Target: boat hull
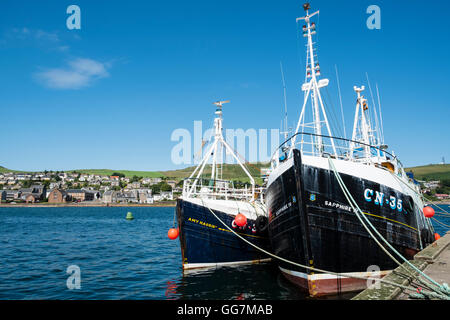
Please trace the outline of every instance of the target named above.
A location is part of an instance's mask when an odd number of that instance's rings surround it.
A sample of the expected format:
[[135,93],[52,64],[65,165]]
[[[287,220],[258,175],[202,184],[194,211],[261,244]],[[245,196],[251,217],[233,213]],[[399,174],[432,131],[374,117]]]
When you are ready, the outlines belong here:
[[[295,150],[291,166],[272,181],[267,190],[266,201],[269,213],[269,236],[272,249],[276,255],[300,264],[342,274],[338,276],[331,274],[320,274],[283,262],[279,263],[280,269],[286,278],[314,296],[341,293],[361,290],[367,288],[367,281],[350,277],[373,275],[382,277],[387,271],[396,267],[395,262],[384,253],[370,236],[348,204],[332,170],[302,164],[300,152]],[[341,174],[344,183],[366,216],[382,235],[404,256],[409,259],[420,249],[416,215],[418,210],[410,197],[389,187],[361,178],[355,171],[355,175]],[[378,205],[374,202],[377,194]],[[393,198],[397,199],[392,207]]]
[[[194,203],[188,200],[178,199],[176,208],[177,214],[178,224],[180,228],[180,241],[183,266],[183,270],[247,264],[269,261],[268,256],[245,242],[228,229],[213,215],[208,207]],[[267,232],[256,232],[254,227],[256,223],[254,219],[247,219],[247,224],[244,228],[232,227],[232,223],[237,212],[229,213],[217,210],[212,210],[216,215],[242,237],[259,247],[267,250],[269,242]]]

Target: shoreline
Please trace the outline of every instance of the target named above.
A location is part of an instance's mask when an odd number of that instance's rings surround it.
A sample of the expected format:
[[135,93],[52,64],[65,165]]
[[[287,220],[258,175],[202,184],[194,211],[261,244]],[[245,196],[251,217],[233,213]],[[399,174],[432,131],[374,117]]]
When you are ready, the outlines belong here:
[[434,202],[427,201],[426,204],[433,205],[450,205],[450,201],[448,200],[443,200],[441,201],[432,201]]
[[17,207],[33,208],[40,207],[44,208],[61,207],[73,207],[77,208],[90,207],[176,207],[176,201],[168,201],[164,202],[149,204],[122,203],[101,203],[97,202],[93,203],[36,203],[30,204],[32,203],[26,203],[8,204],[4,203],[0,204],[0,208],[12,208]]
[[[0,208],[27,207],[31,208],[40,207],[44,208],[59,207],[73,207],[77,208],[88,207],[176,207],[176,201],[165,201],[156,203],[148,204],[124,203],[104,203],[98,202],[88,203],[90,202],[82,203],[18,203],[14,204],[6,203],[1,203]],[[438,205],[450,205],[450,201],[442,201],[431,203]]]

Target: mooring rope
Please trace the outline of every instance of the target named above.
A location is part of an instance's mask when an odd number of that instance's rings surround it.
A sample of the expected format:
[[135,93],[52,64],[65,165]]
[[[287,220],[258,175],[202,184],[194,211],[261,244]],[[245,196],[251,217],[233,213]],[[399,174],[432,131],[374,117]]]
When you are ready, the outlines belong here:
[[[382,282],[388,285],[401,288],[402,289],[408,291],[416,292],[416,288],[409,287],[393,282],[380,278],[366,277],[347,274],[338,273],[300,264],[281,257],[271,253],[264,249],[259,247],[246,239],[240,235],[236,232],[217,216],[211,208],[203,202],[203,199],[201,199],[203,204],[212,214],[215,218],[231,232],[236,236],[249,245],[273,258],[280,260],[289,264],[309,270],[322,273],[326,273],[338,276],[339,277],[360,279],[361,280],[370,280]],[[449,297],[434,293],[423,290],[422,292],[443,300],[447,300],[450,299]]]
[[438,215],[447,217],[450,216],[450,213],[442,212],[438,211],[436,212],[435,210],[435,214]]
[[[346,187],[342,179],[331,161],[329,157],[329,164],[333,171],[344,194],[344,195],[351,206],[356,215],[358,219],[369,234],[372,238],[377,244],[390,258],[407,272],[411,274],[409,275],[417,280],[417,281],[422,282],[421,279],[417,278],[404,266],[387,251],[387,249],[380,243],[367,226],[362,220],[361,215],[372,228],[381,239],[387,242],[378,231],[370,222],[365,216],[361,209],[359,207],[354,199]],[[397,254],[403,258],[398,252]],[[362,212],[360,217],[359,212]],[[402,259],[405,260],[407,259]]]
[[[411,189],[424,203],[427,202],[428,202],[440,209],[441,211],[437,212],[437,214],[440,214],[450,216],[450,212],[447,211],[434,202],[430,200],[425,198],[423,195],[412,188],[402,180],[398,178],[394,173],[393,175],[394,177],[401,182]],[[434,221],[441,225],[445,227],[450,228],[450,225],[447,225],[434,218],[432,218]]]
[[450,225],[445,224],[436,219],[437,218],[432,217],[431,219],[432,219],[437,223],[445,227],[450,228]]
[[439,212],[442,213],[449,214],[450,216],[450,212],[449,212],[444,209],[439,205],[435,202],[426,198],[422,195],[421,195],[424,200],[427,200],[423,202],[428,202],[435,206],[441,210],[443,210]]
[[[360,218],[360,214],[367,223],[375,232],[386,245],[397,255],[412,268],[418,272],[419,274],[423,276],[428,280],[435,285],[438,291],[444,293],[450,300],[450,292],[447,286],[444,286],[438,283],[419,269],[416,267],[405,258],[381,235],[365,215],[359,207],[354,199],[346,187],[345,184],[336,169],[331,159],[332,158],[328,158],[330,166],[334,173],[343,192],[349,203],[352,207],[360,221],[362,222],[364,227],[368,230],[367,226],[364,224]],[[369,233],[379,246],[387,253],[387,251],[375,238],[372,233]],[[395,259],[392,259],[397,263],[399,262]],[[422,281],[418,277],[417,280]],[[388,254],[391,258],[393,257],[389,254]]]

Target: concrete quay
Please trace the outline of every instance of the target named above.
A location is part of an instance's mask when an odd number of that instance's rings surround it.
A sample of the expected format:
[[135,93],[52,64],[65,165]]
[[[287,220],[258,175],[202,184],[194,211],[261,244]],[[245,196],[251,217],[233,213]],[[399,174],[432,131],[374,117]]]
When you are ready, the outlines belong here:
[[[437,282],[450,284],[450,231],[443,236],[415,255],[413,260],[409,260],[413,265]],[[372,286],[353,297],[352,300],[413,300],[410,296],[411,291],[406,292],[401,288],[392,285],[386,284],[382,282],[378,287]],[[387,274],[383,279],[392,282],[405,286],[409,286],[414,281],[411,276],[406,275],[406,270],[400,266]],[[413,275],[417,276],[418,272],[414,270],[404,262],[403,267],[406,267]]]

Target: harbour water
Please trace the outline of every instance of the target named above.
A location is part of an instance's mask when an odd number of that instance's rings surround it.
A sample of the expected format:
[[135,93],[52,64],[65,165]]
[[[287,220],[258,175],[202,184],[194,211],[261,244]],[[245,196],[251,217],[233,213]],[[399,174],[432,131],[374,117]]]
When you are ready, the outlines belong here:
[[[281,276],[274,264],[268,264],[223,268],[186,274],[182,274],[179,240],[168,240],[167,233],[173,222],[174,208],[156,207],[136,207],[130,208],[118,207],[104,208],[89,207],[83,208],[64,207],[62,208],[0,208],[0,299],[267,299],[306,299],[305,295]],[[81,289],[69,289],[66,283],[69,276],[66,269],[74,264],[80,268]],[[435,215],[437,219],[450,226],[450,216]],[[435,224],[437,233],[444,235],[446,228]],[[134,220],[125,220],[128,211],[132,212]],[[448,211],[450,207],[442,206]]]
[[[0,299],[300,299],[304,297],[294,287],[279,275],[276,268],[270,264],[232,268],[224,268],[182,276],[179,240],[168,240],[167,230],[172,227],[174,208],[156,207],[143,207],[77,208],[65,207],[63,208],[0,208]],[[68,289],[66,282],[70,274],[65,273],[70,265],[75,265],[80,268],[81,289]],[[125,220],[128,211],[132,212],[134,220]]]

